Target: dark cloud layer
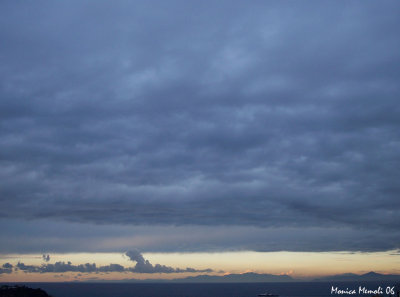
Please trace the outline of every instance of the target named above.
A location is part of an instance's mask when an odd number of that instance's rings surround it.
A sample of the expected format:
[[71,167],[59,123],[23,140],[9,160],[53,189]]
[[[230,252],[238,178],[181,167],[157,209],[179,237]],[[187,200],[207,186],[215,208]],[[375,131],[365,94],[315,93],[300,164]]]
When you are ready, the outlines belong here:
[[102,266],[97,267],[95,263],[87,263],[83,264],[75,265],[68,261],[69,262],[57,262],[54,264],[31,265],[26,265],[20,262],[16,265],[16,269],[29,273],[52,273],[75,272],[88,273],[103,272],[124,272],[125,268],[121,265],[117,264],[113,264]]
[[[94,263],[89,263],[74,265],[69,261],[67,262],[60,261],[53,264],[49,263],[38,265],[26,265],[20,261],[16,266],[15,264],[14,271],[19,270],[28,273],[60,273],[69,272],[92,273],[124,272],[145,273],[185,273],[213,272],[213,269],[207,269],[199,270],[192,268],[181,269],[179,268],[174,268],[159,264],[152,265],[148,260],[144,259],[143,255],[135,250],[126,252],[126,256],[128,256],[130,260],[136,262],[135,267],[125,267],[119,264],[111,264],[104,266],[98,266]],[[9,274],[13,272],[13,265],[9,263],[4,263],[0,269],[0,274],[6,273]]]
[[[274,230],[301,230],[313,239],[308,242],[294,242],[300,250],[382,250],[399,248],[400,170],[399,48],[400,4],[396,2],[357,1],[324,3],[313,1],[302,3],[220,1],[214,5],[183,1],[136,3],[98,1],[94,3],[73,1],[33,3],[4,1],[0,5],[1,24],[0,71],[0,215],[4,221],[44,219],[69,223],[142,226],[214,226],[221,230],[226,227],[264,228],[267,235]],[[286,249],[293,232],[289,231],[273,245],[255,236],[247,247],[256,250]],[[220,241],[205,236],[203,248],[210,246],[243,248],[238,242],[222,236]],[[331,234],[336,245],[325,245],[324,234]],[[182,238],[175,250],[186,250],[188,245]],[[349,234],[358,234],[357,242],[345,240]],[[25,247],[35,249],[33,242]]]

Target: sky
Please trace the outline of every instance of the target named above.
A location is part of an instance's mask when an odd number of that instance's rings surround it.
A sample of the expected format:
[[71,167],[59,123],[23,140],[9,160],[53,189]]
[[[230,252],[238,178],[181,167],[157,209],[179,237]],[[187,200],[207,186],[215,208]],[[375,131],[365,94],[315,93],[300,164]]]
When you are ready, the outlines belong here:
[[[55,271],[73,272],[72,278],[83,279],[82,271],[90,277],[111,273],[111,278],[167,278],[174,275],[241,273],[247,271],[304,276],[375,270],[385,273],[398,273],[400,242],[400,104],[400,36],[400,3],[396,1],[218,1],[17,1],[5,0],[0,3],[0,265],[0,279],[27,280],[54,278],[69,280]],[[337,259],[345,255],[347,265]],[[94,262],[97,267],[83,265]],[[56,262],[64,268],[55,269]]]

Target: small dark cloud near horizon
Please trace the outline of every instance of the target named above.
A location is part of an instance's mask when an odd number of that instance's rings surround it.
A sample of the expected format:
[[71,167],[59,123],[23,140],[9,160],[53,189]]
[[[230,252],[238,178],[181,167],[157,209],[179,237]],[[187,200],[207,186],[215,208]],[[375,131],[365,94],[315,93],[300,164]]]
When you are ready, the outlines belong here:
[[187,272],[191,273],[196,272],[213,272],[213,269],[207,269],[199,270],[192,268],[187,268],[183,269],[179,268],[175,268],[159,264],[151,264],[148,259],[147,261],[139,251],[135,250],[132,250],[125,253],[125,255],[132,261],[137,263],[134,267],[128,268],[130,272],[143,273],[182,273]]
[[13,265],[9,263],[4,263],[0,268],[0,274],[10,274],[12,273]]
[[[140,236],[146,238],[141,249],[175,252],[220,250],[369,251],[400,249],[400,104],[400,34],[400,1],[350,1],[321,2],[219,1],[211,4],[184,1],[152,2],[107,1],[85,2],[72,0],[67,2],[35,2],[1,1],[0,6],[0,185],[0,222],[1,251],[43,252],[103,250],[123,251],[136,244],[129,242],[122,246],[101,243],[112,241],[119,232],[127,239],[144,229]],[[68,236],[61,239],[54,225],[62,229]],[[175,227],[187,233],[175,235]],[[30,225],[42,225],[38,232]],[[234,235],[234,228],[246,241]]]
[[50,255],[48,254],[44,254],[43,253],[42,258],[45,262],[49,262],[50,260]]

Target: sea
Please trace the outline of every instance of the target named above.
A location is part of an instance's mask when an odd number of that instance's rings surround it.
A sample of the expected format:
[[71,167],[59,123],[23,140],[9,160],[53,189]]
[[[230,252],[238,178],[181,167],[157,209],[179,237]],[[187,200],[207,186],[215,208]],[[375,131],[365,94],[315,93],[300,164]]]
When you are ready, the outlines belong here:
[[[372,291],[381,289],[382,293],[377,295],[386,296],[397,296],[397,290],[400,288],[399,283],[387,282],[308,282],[264,283],[77,283],[18,283],[18,285],[25,285],[32,288],[41,288],[54,297],[257,297],[258,294],[269,293],[277,294],[281,297],[313,297],[340,296],[344,297],[351,296],[373,296],[373,293],[367,294],[367,291],[362,291],[362,288]],[[355,289],[355,295],[351,292]]]

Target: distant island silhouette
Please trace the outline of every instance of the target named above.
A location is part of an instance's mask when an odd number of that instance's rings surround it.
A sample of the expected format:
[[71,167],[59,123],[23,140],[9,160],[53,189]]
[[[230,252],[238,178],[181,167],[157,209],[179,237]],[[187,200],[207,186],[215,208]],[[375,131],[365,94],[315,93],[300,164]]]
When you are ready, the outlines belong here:
[[359,275],[360,274],[349,273],[327,276],[315,279],[314,281],[393,281],[400,282],[400,275],[396,274],[382,274],[371,271],[367,273]]
[[4,285],[0,287],[0,297],[53,297],[43,290],[39,288],[35,289],[24,286],[12,286]]

